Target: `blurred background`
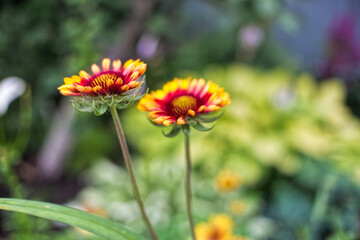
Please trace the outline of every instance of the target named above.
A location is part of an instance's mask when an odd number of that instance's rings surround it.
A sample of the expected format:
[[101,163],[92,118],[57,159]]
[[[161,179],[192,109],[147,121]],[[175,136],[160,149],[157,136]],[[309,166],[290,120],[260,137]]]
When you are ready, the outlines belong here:
[[[232,101],[212,131],[204,133],[192,132],[191,149],[193,164],[194,215],[196,223],[206,222],[213,214],[226,214],[234,223],[233,235],[256,239],[360,239],[360,84],[360,2],[356,0],[130,0],[113,1],[109,0],[1,0],[0,8],[0,196],[23,198],[65,204],[120,221],[141,233],[147,234],[134,202],[110,114],[97,117],[92,114],[78,112],[71,107],[70,98],[61,96],[57,88],[63,84],[63,78],[76,74],[81,70],[89,71],[92,63],[100,64],[102,57],[124,60],[140,58],[149,65],[145,75],[149,89],[153,91],[175,77],[203,77],[222,86],[230,93]],[[134,107],[120,112],[142,193],[150,216],[162,239],[188,239],[189,235],[182,188],[184,181],[184,143],[181,135],[169,140]],[[100,239],[78,229],[19,214],[0,213],[0,239],[20,240],[73,239]]]

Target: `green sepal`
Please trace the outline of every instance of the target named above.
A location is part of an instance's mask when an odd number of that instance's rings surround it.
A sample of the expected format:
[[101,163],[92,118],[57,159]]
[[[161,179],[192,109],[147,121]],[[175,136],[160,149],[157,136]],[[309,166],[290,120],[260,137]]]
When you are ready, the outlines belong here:
[[140,99],[146,95],[148,93],[149,89],[147,88],[145,92],[143,94],[137,95],[136,93],[136,96],[134,100],[135,100],[135,101]]
[[116,105],[116,103],[114,97],[112,97],[108,104],[109,107],[115,107]]
[[96,116],[100,116],[104,114],[107,110],[108,109],[108,105],[105,103],[106,104],[97,103],[97,105],[94,101],[94,113]]
[[194,125],[198,123],[198,121],[197,121],[193,118],[187,118],[186,120],[186,124],[192,126],[190,125]]
[[186,124],[182,126],[183,133],[186,135],[189,135],[190,133],[190,126]]
[[164,129],[163,132],[162,130],[163,135],[169,138],[173,138],[174,137],[179,133],[181,128],[178,127],[174,124],[170,132],[169,133],[165,133]]
[[191,126],[193,127],[193,128],[199,131],[208,131],[214,128],[215,124],[210,127],[207,127],[198,122],[197,124]]
[[[144,80],[145,78],[145,76],[140,77],[143,78],[139,81],[140,83],[140,85],[136,88],[136,92],[134,94],[134,101],[138,100],[145,96],[148,93],[149,89],[147,88],[145,89],[146,84]],[[144,88],[145,90],[144,92]]]
[[91,112],[95,109],[94,108],[93,102],[84,100],[81,101],[77,100],[72,100],[72,104],[75,109],[81,112]]
[[225,111],[218,111],[214,112],[205,114],[203,114],[197,117],[196,120],[199,122],[206,123],[210,123],[215,121],[221,117],[223,116],[224,112]]
[[[116,104],[116,108],[120,110],[123,109],[129,108],[140,96],[138,96],[138,92],[141,90],[139,90],[130,95],[120,96],[120,99],[119,96],[117,101],[115,100],[117,102]],[[141,96],[142,98],[142,95]]]
[[116,104],[116,108],[120,110],[128,108],[134,103],[134,98],[131,99],[125,98],[124,99]]
[[146,94],[147,94],[148,90],[143,87],[145,83],[145,78],[146,77],[142,76],[139,81],[140,85],[136,88],[128,91],[120,95],[92,96],[83,95],[78,97],[74,97],[72,101],[73,107],[79,111],[84,112],[93,112],[97,116],[103,115],[107,111],[108,107],[115,107],[120,110],[128,108],[137,100],[141,98]]

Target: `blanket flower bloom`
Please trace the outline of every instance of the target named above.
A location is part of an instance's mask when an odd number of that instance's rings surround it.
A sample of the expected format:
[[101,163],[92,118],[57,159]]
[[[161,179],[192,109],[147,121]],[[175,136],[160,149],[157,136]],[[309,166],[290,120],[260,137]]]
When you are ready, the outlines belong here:
[[175,78],[175,79],[165,84],[162,90],[153,91],[141,99],[137,107],[139,110],[149,112],[149,119],[158,126],[172,126],[176,129],[186,126],[192,126],[198,130],[208,130],[199,123],[206,123],[214,121],[222,115],[215,116],[210,113],[218,113],[220,109],[230,103],[230,95],[216,84],[210,81],[207,82],[203,79],[193,79],[189,78],[183,79]]
[[80,111],[92,112],[96,115],[101,115],[109,109],[112,116],[118,138],[122,152],[126,168],[129,174],[130,182],[134,197],[138,205],[141,217],[148,230],[152,240],[157,240],[159,239],[146,213],[143,202],[136,179],[131,159],[124,132],[116,109],[124,109],[130,107],[134,101],[140,98],[144,95],[141,87],[145,82],[143,75],[146,69],[146,64],[139,60],[128,60],[122,67],[120,59],[112,62],[112,67],[110,58],[104,58],[102,62],[102,71],[96,63],[91,66],[93,76],[84,71],[80,71],[79,76],[75,75],[70,78],[64,78],[65,84],[59,87],[60,93],[66,96],[73,96],[73,107]]
[[[137,108],[142,111],[149,112],[148,118],[156,125],[161,126],[172,127],[169,133],[162,133],[167,137],[175,137],[182,129],[185,139],[185,151],[186,169],[185,192],[186,208],[190,230],[193,240],[200,240],[196,236],[192,214],[191,199],[192,192],[191,189],[191,171],[190,148],[190,127],[200,131],[207,131],[213,128],[202,125],[202,123],[210,123],[215,121],[222,116],[220,109],[230,103],[230,95],[216,84],[210,81],[207,82],[203,79],[191,79],[190,77],[185,79],[176,78],[164,85],[162,90],[153,91],[140,100]],[[201,227],[200,232],[206,231],[206,227]],[[216,239],[214,238],[208,238],[210,240]],[[204,240],[208,239],[206,238],[200,238]]]
[[97,115],[103,114],[107,109],[110,104],[114,105],[119,109],[123,109],[129,107],[136,100],[142,97],[141,87],[144,83],[144,79],[143,75],[146,69],[146,65],[138,59],[139,60],[127,60],[123,66],[119,59],[112,62],[109,58],[104,58],[102,61],[102,70],[98,65],[94,64],[90,67],[94,75],[92,75],[83,70],[78,73],[80,74],[64,78],[64,84],[58,88],[61,94],[67,96],[74,96],[73,103],[75,108],[81,111],[93,112]]
[[[164,85],[162,90],[158,90],[145,95],[140,101],[137,108],[142,111],[149,112],[148,118],[156,125],[161,126],[172,127],[169,133],[162,133],[167,137],[175,137],[182,129],[185,139],[186,178],[185,183],[186,207],[189,225],[193,240],[200,239],[196,236],[192,214],[191,199],[191,171],[190,148],[190,127],[200,131],[207,131],[213,128],[202,125],[202,123],[210,123],[215,121],[222,116],[220,109],[230,103],[230,95],[216,84],[210,81],[207,82],[203,79],[191,79],[190,77],[185,79],[176,78]],[[212,240],[218,238],[200,238],[204,240]],[[220,240],[226,240],[222,238]]]

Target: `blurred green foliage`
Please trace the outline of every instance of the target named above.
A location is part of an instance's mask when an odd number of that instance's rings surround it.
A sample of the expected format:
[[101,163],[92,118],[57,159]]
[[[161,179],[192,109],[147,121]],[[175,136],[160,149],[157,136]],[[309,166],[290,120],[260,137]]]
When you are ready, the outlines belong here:
[[[31,86],[33,104],[31,134],[24,131],[20,136],[21,147],[0,144],[0,158],[11,152],[15,167],[23,160],[35,165],[36,156],[52,123],[52,118],[58,109],[60,96],[56,88],[62,84],[63,77],[75,74],[82,69],[89,71],[91,64],[106,56],[125,58],[143,57],[138,49],[144,35],[152,36],[158,43],[154,56],[142,59],[148,63],[147,80],[150,89],[160,88],[163,83],[175,77],[202,77],[220,84],[231,94],[232,102],[212,131],[205,133],[191,132],[191,152],[194,170],[194,209],[196,222],[206,221],[211,214],[222,212],[232,215],[236,222],[236,233],[258,239],[358,239],[359,207],[360,194],[357,182],[360,176],[359,154],[360,124],[345,105],[346,92],[338,79],[318,84],[310,74],[294,74],[294,68],[298,68],[296,59],[275,43],[271,37],[271,28],[277,23],[289,33],[296,31],[300,23],[297,15],[286,7],[286,0],[209,0],[159,1],[143,0],[151,3],[145,17],[136,15],[146,5],[143,1],[58,0],[54,1],[32,0],[0,1],[0,79],[12,75],[20,76]],[[76,116],[72,129],[72,148],[63,175],[77,180],[87,185],[70,204],[82,207],[86,205],[103,208],[107,215],[145,233],[134,202],[126,173],[113,162],[121,163],[121,156],[110,116],[100,118],[83,113]],[[181,136],[172,139],[164,138],[160,129],[152,126],[143,114],[134,108],[121,113],[124,126],[149,214],[154,221],[162,239],[185,239],[188,235],[182,186],[184,175],[184,144]],[[15,215],[5,214],[1,234],[10,235],[10,239],[96,239],[71,228]],[[231,169],[240,175],[244,182],[239,190],[226,194],[217,193],[213,181],[221,169]],[[9,139],[17,139],[19,114],[16,101],[2,119]],[[243,45],[242,30],[250,26],[253,31],[255,26],[261,37],[257,45],[249,52]],[[244,201],[245,213],[235,214],[228,206],[235,200]],[[25,193],[30,193],[37,199],[44,190],[34,189],[22,179]],[[10,187],[1,181],[1,194],[8,194]],[[130,45],[121,50],[123,40],[130,36]],[[130,30],[133,22],[138,24],[135,33]],[[22,225],[31,222],[20,231],[16,223]],[[237,62],[247,63],[257,67],[241,65]],[[29,137],[30,143],[24,148]]]

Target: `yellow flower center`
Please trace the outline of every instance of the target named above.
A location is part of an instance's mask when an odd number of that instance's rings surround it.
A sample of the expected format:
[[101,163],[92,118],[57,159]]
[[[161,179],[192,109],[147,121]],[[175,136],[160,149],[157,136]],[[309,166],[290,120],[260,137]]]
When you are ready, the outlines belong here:
[[102,73],[97,76],[96,77],[92,79],[91,84],[92,87],[99,86],[103,86],[104,88],[109,80],[110,80],[114,82],[120,77],[115,73],[107,72],[109,73]]
[[209,238],[207,239],[212,240],[219,240],[223,239],[223,235],[225,235],[221,233],[220,229],[216,228],[218,227],[213,226],[212,233],[211,231]]
[[172,114],[176,115],[176,117],[183,116],[183,117],[187,116],[189,110],[196,110],[197,105],[197,101],[195,97],[191,96],[181,96],[174,98],[171,102],[170,106],[170,110]]

